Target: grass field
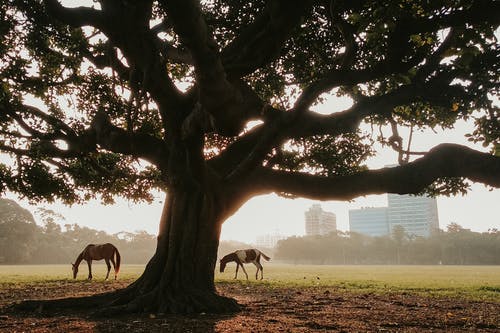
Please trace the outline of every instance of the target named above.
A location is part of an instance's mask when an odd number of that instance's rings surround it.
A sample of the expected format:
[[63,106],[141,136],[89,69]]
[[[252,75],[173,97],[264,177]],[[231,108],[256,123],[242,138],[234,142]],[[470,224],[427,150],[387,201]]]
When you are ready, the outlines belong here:
[[[329,266],[307,265],[291,265],[271,263],[264,263],[264,281],[254,281],[255,269],[253,265],[245,265],[250,279],[249,283],[245,281],[244,273],[240,270],[237,281],[233,281],[235,266],[230,264],[224,273],[216,272],[216,281],[240,283],[238,284],[255,283],[264,284],[270,288],[291,287],[326,287],[353,292],[357,291],[378,293],[407,292],[439,296],[450,296],[489,301],[500,302],[500,266]],[[0,265],[0,287],[5,284],[17,284],[72,279],[70,265]],[[144,265],[123,265],[119,276],[121,280],[132,280],[138,277],[144,269]],[[105,264],[93,264],[93,273],[95,281],[103,281],[105,274]],[[82,264],[76,283],[84,281],[87,275],[87,267]]]
[[[72,279],[72,275],[71,264],[66,265],[0,265],[0,283],[12,283],[35,282],[40,282],[52,280]],[[134,279],[140,276],[144,269],[145,265],[121,265],[119,276],[122,279]],[[99,281],[103,280],[106,274],[106,266],[102,263],[93,263],[92,268],[93,278]],[[79,268],[77,280],[85,280],[88,274],[87,265],[83,262]],[[110,274],[112,278],[113,269]]]

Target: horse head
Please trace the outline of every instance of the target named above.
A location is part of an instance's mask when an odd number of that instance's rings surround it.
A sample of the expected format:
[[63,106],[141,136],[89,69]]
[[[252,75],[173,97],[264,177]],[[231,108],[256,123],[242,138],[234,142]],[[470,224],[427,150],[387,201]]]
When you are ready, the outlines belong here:
[[75,280],[78,272],[78,266],[72,263],[71,262],[72,267],[73,277]]

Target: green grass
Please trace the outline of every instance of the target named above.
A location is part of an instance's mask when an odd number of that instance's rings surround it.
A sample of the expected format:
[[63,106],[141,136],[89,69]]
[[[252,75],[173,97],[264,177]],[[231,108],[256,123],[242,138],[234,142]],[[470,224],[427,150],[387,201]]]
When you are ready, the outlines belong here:
[[[264,263],[264,282],[271,287],[327,287],[352,292],[397,293],[406,292],[436,296],[444,296],[461,297],[470,299],[500,302],[500,266],[362,266],[330,266],[308,265],[293,265]],[[217,280],[228,282],[233,281],[235,266],[227,266],[225,273],[216,273]],[[247,272],[252,282],[255,275],[255,266],[247,265]],[[240,280],[245,277],[241,269],[238,275]]]
[[[245,282],[243,273],[240,268],[238,281],[233,280],[235,265],[230,263],[223,274],[216,271],[216,282],[245,284],[250,283],[259,283],[271,288],[296,287],[326,287],[341,291],[355,292],[394,293],[406,292],[436,296],[448,296],[500,302],[500,266],[329,266],[307,265],[291,265],[271,263],[264,263],[264,281],[254,281],[256,267],[252,265],[245,265],[251,281]],[[70,265],[0,265],[0,287],[6,284],[41,283],[45,281],[64,280],[72,280]],[[133,280],[141,275],[144,265],[123,265],[120,271],[120,280]],[[93,264],[93,271],[94,279],[101,280],[105,277],[105,264]],[[84,281],[87,275],[87,267],[83,265],[80,269],[78,279],[74,282]]]
[[[71,265],[0,265],[0,283],[27,283],[62,280],[72,280],[72,274]],[[144,265],[122,265],[120,269],[119,278],[122,279],[137,279],[144,270]],[[92,271],[94,279],[103,280],[106,274],[106,266],[103,264],[97,263],[92,265]],[[86,279],[88,274],[87,264],[80,265],[77,281]],[[110,273],[110,277],[113,277],[113,269]]]

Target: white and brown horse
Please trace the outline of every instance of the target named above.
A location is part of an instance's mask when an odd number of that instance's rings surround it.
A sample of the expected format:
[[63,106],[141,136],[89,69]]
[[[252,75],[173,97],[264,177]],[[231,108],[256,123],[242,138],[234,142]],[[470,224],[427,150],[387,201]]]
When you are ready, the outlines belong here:
[[237,265],[234,279],[237,279],[238,270],[240,266],[245,274],[248,281],[248,275],[243,265],[243,264],[248,263],[253,263],[257,268],[256,275],[255,275],[258,280],[258,275],[259,269],[261,272],[261,281],[263,278],[263,267],[260,263],[260,258],[263,257],[268,262],[271,258],[266,255],[260,251],[256,249],[247,249],[245,250],[238,250],[223,257],[220,261],[220,272],[224,272],[226,266],[228,262],[234,261]]
[[91,244],[87,245],[83,251],[79,255],[76,260],[74,264],[72,263],[73,278],[76,278],[78,272],[78,268],[82,260],[84,260],[87,262],[89,271],[88,278],[90,281],[92,278],[92,269],[91,271],[92,260],[100,260],[104,259],[106,263],[107,267],[107,271],[106,280],[108,279],[111,267],[110,260],[113,265],[115,272],[115,281],[120,268],[121,257],[118,249],[114,245],[110,243],[105,244]]

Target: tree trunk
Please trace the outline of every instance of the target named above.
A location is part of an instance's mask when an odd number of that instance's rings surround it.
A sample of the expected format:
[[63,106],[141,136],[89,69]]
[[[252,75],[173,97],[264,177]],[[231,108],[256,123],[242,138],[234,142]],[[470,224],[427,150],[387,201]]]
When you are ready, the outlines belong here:
[[169,192],[164,208],[161,219],[156,252],[148,264],[142,276],[125,290],[112,304],[111,309],[130,312],[187,313],[213,313],[236,312],[239,308],[235,300],[218,295],[214,283],[214,272],[217,261],[217,253],[221,224],[221,204],[214,194],[194,188],[185,189]]
[[222,222],[226,216],[226,200],[221,191],[217,176],[210,174],[205,163],[203,153],[203,135],[196,135],[182,140],[178,139],[173,143],[168,164],[169,189],[161,218],[156,251],[141,277],[120,294],[108,309],[130,312],[184,313],[214,313],[235,312],[240,308],[235,300],[217,294],[214,281],[214,272],[217,261],[217,253]]
[[226,313],[239,311],[239,306],[235,300],[217,294],[214,281],[214,272],[217,261],[217,254],[221,225],[225,217],[224,208],[214,190],[204,191],[199,187],[195,187],[170,190],[162,213],[156,251],[141,277],[125,289],[109,293],[91,296],[51,300],[25,301],[15,306],[21,310],[45,310],[65,308],[93,308],[98,315],[116,315],[135,312],[188,314],[193,313]]

